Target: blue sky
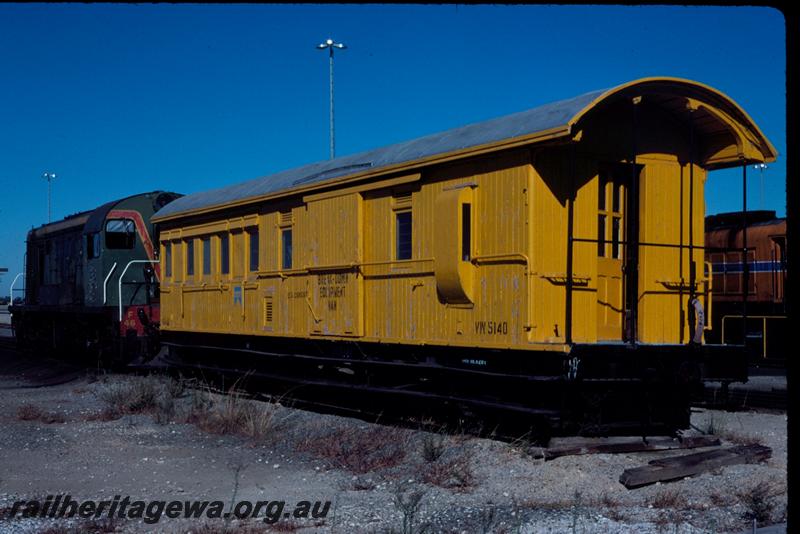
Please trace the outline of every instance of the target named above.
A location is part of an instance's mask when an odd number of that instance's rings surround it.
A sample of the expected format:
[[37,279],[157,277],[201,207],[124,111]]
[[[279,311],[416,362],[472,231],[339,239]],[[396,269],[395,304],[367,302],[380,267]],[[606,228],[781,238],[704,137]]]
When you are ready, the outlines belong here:
[[[750,114],[781,155],[765,172],[763,207],[785,215],[785,28],[782,13],[762,7],[416,5],[184,5],[0,4],[0,186],[7,196],[0,205],[0,264],[11,272],[0,279],[0,292],[7,295],[10,279],[22,269],[26,231],[47,221],[46,170],[59,174],[53,186],[53,219],[137,192],[162,189],[188,193],[239,182],[328,157],[328,55],[314,46],[329,36],[349,46],[335,55],[337,155],[350,154],[529,108],[645,76],[668,75],[699,80],[728,94]],[[712,172],[707,185],[707,214],[741,209],[741,170]],[[751,170],[750,209],[761,206],[759,174]]]

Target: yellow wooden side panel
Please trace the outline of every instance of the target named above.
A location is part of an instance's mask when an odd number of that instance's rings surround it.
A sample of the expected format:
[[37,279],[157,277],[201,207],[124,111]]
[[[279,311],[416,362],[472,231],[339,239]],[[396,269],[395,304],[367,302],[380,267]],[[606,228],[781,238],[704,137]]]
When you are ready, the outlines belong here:
[[[377,261],[390,262],[394,257],[394,245],[392,225],[392,198],[390,190],[384,190],[380,192],[365,195],[364,208],[364,234],[363,238],[364,262],[370,264]],[[419,193],[412,193],[412,205],[416,202],[413,199]],[[418,251],[416,250],[412,253],[417,257]],[[417,236],[416,232],[412,230],[412,235]],[[417,240],[412,243],[418,245]]]
[[478,177],[478,186],[475,190],[475,219],[478,224],[474,229],[475,239],[475,256],[478,267],[475,277],[475,312],[471,324],[470,343],[504,343],[518,345],[526,343],[530,324],[529,288],[530,256],[529,246],[530,156],[526,151],[496,159],[497,168],[486,168]]
[[[642,183],[640,241],[647,243],[683,244],[687,246],[682,252],[677,248],[642,246],[640,250],[640,267],[639,340],[648,343],[680,343],[688,341],[689,332],[686,326],[687,308],[689,296],[688,287],[690,274],[689,245],[689,166],[682,166],[676,161],[652,160],[646,162]],[[694,245],[703,247],[704,187],[704,171],[698,167],[694,168]],[[697,248],[694,253],[698,280],[702,277],[702,248]]]
[[[472,240],[470,231],[463,231],[466,223],[464,212],[466,208],[472,209],[475,204],[472,186],[466,186],[440,192],[437,196],[433,223],[434,229],[434,269],[436,277],[436,286],[441,298],[449,304],[473,304],[475,264],[471,261],[472,257],[464,257],[464,239]],[[473,250],[469,253],[474,257]]]
[[241,279],[245,273],[244,269],[245,263],[245,239],[246,235],[241,231],[231,232],[230,239],[230,253],[231,257],[230,264],[230,270],[231,276],[235,279]]
[[308,257],[305,265],[312,268],[348,265],[360,262],[362,248],[360,234],[360,226],[362,206],[362,201],[360,193],[352,193],[344,196],[340,196],[309,202],[302,219],[307,220],[308,228],[314,230],[308,235],[309,240],[302,248],[307,250]]
[[[423,186],[412,193],[412,260],[395,261],[395,218],[392,191],[368,195],[365,204],[365,336],[384,340],[439,343],[480,343],[506,345],[524,343],[527,314],[526,254],[527,250],[526,204],[528,177],[527,154],[518,154],[477,164],[454,166],[428,176]],[[470,304],[448,304],[438,297],[434,272],[435,238],[436,200],[445,190],[461,186],[472,187],[472,247],[476,265],[473,287],[474,302]],[[459,242],[460,234],[454,227],[449,238]]]
[[[705,208],[705,187],[706,171],[695,164],[693,175],[694,198],[693,203],[694,210],[693,217],[693,231],[694,251],[693,260],[695,264],[695,290],[698,295],[705,290],[702,282],[704,270],[704,251],[703,247],[705,243],[704,232]],[[689,169],[687,164],[683,172],[685,218],[683,226],[684,238],[683,242],[687,244],[690,242],[688,221],[689,211]],[[683,312],[683,333],[681,338],[676,338],[675,342],[688,342],[692,335],[688,325],[689,296],[688,291],[684,291],[681,299]],[[683,256],[683,270],[685,282],[688,286],[690,277],[690,265],[689,251],[685,248]]]
[[[462,308],[452,305],[431,312],[444,315],[445,321],[436,321],[435,316],[431,317],[430,324],[440,325],[432,334],[435,339],[481,344],[520,345],[527,341],[526,326],[529,322],[528,293],[528,240],[529,152],[523,151],[484,161],[477,164],[457,166],[444,174],[443,178],[458,178],[452,181],[432,183],[428,186],[427,207],[432,216],[436,198],[446,189],[460,183],[474,183],[472,203],[473,256],[476,267],[473,277],[474,306]],[[460,229],[455,228],[451,238],[460,243]],[[426,243],[433,244],[431,230]]]
[[279,268],[280,252],[279,213],[276,211],[266,213],[260,216],[261,223],[259,228],[260,236],[260,248],[259,252],[260,258],[260,267],[262,271],[277,271]]
[[[172,283],[181,283],[184,279],[185,267],[184,248],[180,240],[172,240],[172,254],[173,258],[172,275]],[[164,268],[162,265],[162,273]]]
[[[595,342],[597,338],[597,260],[597,247],[595,243],[573,242],[573,272],[572,337],[574,342]],[[575,156],[575,180],[577,190],[574,211],[573,238],[597,238],[598,164],[593,158],[582,155],[578,152]],[[565,226],[561,237],[564,242],[564,272],[566,272],[566,252],[567,230]],[[554,317],[552,322],[557,322],[558,317]]]
[[357,266],[362,262],[362,198],[360,192],[309,202],[305,216],[308,226],[307,243],[303,248],[307,257],[306,265],[311,271],[309,275],[310,301],[313,311],[310,332],[314,334],[357,336],[363,335],[363,279]]
[[[679,294],[671,288],[669,281],[678,283],[680,279],[680,251],[676,248],[641,246],[639,257],[639,284],[640,288],[639,313],[639,337],[641,341],[661,343],[677,340],[681,321]],[[681,198],[682,169],[677,162],[652,160],[648,161],[640,159],[646,165],[640,185],[640,241],[646,243],[666,243],[677,244],[681,242],[682,219],[681,210],[687,209]]]
[[[395,191],[387,190],[367,195],[364,208],[364,251],[365,333],[367,337],[391,340],[423,340],[432,333],[433,327],[429,324],[431,317],[431,304],[438,301],[433,273],[432,253],[427,239],[432,237],[429,226],[424,223],[425,218],[434,214],[425,201],[429,192],[427,188],[423,191]],[[396,197],[405,197],[411,193],[410,205],[412,216],[412,260],[396,260],[396,212],[393,208],[396,204]]]
[[170,326],[177,324],[181,326],[183,319],[183,303],[182,284],[185,277],[185,251],[180,241],[172,241],[173,269],[173,280],[170,287],[170,300],[171,306],[162,302],[162,313],[165,306],[169,311],[168,315]]
[[243,296],[244,300],[243,305],[244,310],[241,325],[240,331],[244,333],[256,332],[260,330],[260,312],[261,308],[260,304],[260,293],[258,284],[245,284],[243,290]]
[[[569,154],[563,150],[547,149],[535,153],[533,165],[535,173],[534,177],[531,209],[532,231],[532,269],[533,327],[530,338],[534,342],[563,342],[565,322],[565,288],[563,282],[566,272],[567,202],[570,173],[569,161],[563,157]],[[575,269],[581,269],[576,264]],[[574,323],[580,322],[574,319]]]
[[[275,306],[276,314],[275,321],[278,333],[293,336],[308,336],[312,319],[312,314],[309,304],[311,290],[308,277],[303,275],[302,269],[311,262],[309,244],[315,233],[322,232],[320,228],[310,225],[306,206],[298,206],[291,209],[291,227],[293,234],[293,248],[292,269],[287,271],[282,269],[281,264],[282,259],[281,246],[281,230],[287,227],[277,227],[275,235],[276,267],[288,275],[275,284]],[[275,220],[278,225],[282,224],[282,215],[278,213]],[[300,270],[300,273],[292,273],[293,270]],[[333,232],[327,231],[325,235],[329,235]]]

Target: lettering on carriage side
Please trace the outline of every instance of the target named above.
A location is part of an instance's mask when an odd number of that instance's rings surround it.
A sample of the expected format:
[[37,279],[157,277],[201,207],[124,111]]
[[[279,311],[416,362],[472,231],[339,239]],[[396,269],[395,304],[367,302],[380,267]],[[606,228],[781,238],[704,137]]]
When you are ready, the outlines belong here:
[[481,335],[508,335],[508,321],[475,321],[475,333]]
[[308,294],[309,293],[305,290],[301,290],[303,291],[292,291],[288,293],[288,297],[289,299],[300,298],[306,298]]
[[346,297],[346,287],[349,281],[350,273],[337,273],[333,274],[322,274],[318,275],[317,280],[319,291],[319,297],[328,299],[327,306],[329,311],[336,311],[338,308],[337,300]]

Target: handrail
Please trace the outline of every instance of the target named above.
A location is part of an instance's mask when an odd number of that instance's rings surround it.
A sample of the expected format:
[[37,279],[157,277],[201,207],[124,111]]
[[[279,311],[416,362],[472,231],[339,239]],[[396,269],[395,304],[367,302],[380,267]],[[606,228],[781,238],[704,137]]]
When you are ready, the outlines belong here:
[[[755,316],[747,315],[746,319],[760,319],[761,321],[762,352],[761,357],[763,358],[767,358],[767,320],[787,319],[787,316],[783,315],[771,315]],[[725,331],[726,319],[744,319],[745,315],[724,315],[721,320],[721,325],[722,329],[721,336],[721,340],[722,344],[727,344],[726,342]],[[747,333],[746,324],[743,324],[742,336],[743,344],[746,345]]]
[[[9,293],[10,299],[8,304],[13,306],[13,295],[14,287],[18,279],[22,276],[24,276],[24,273],[18,273],[15,277],[10,286]],[[24,286],[22,289],[23,293],[24,291]]]
[[118,306],[119,312],[119,320],[121,323],[123,317],[122,304],[122,281],[126,272],[131,265],[135,263],[146,263],[157,264],[160,260],[130,260],[126,266],[123,270],[119,278],[118,283],[118,288],[119,302]]
[[115,262],[112,266],[104,280],[103,291],[103,304],[105,305],[107,301],[107,285],[110,278],[117,266],[117,262]]

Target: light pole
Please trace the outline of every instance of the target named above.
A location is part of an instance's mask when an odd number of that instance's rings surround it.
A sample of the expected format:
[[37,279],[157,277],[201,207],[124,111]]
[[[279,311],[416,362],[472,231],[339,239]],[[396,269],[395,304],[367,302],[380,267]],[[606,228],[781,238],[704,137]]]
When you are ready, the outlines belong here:
[[764,170],[769,167],[764,163],[759,163],[754,165],[754,169],[760,170],[760,209],[763,209],[764,187]]
[[335,156],[335,145],[334,122],[334,77],[333,73],[334,63],[334,48],[343,49],[347,47],[342,43],[337,43],[333,40],[329,38],[326,41],[317,45],[317,49],[323,50],[328,48],[329,52],[329,73],[330,95],[330,157],[332,160]]
[[44,172],[42,176],[48,183],[48,196],[47,194],[48,202],[48,223],[51,222],[51,188],[52,180],[56,179],[56,174],[51,172]]

